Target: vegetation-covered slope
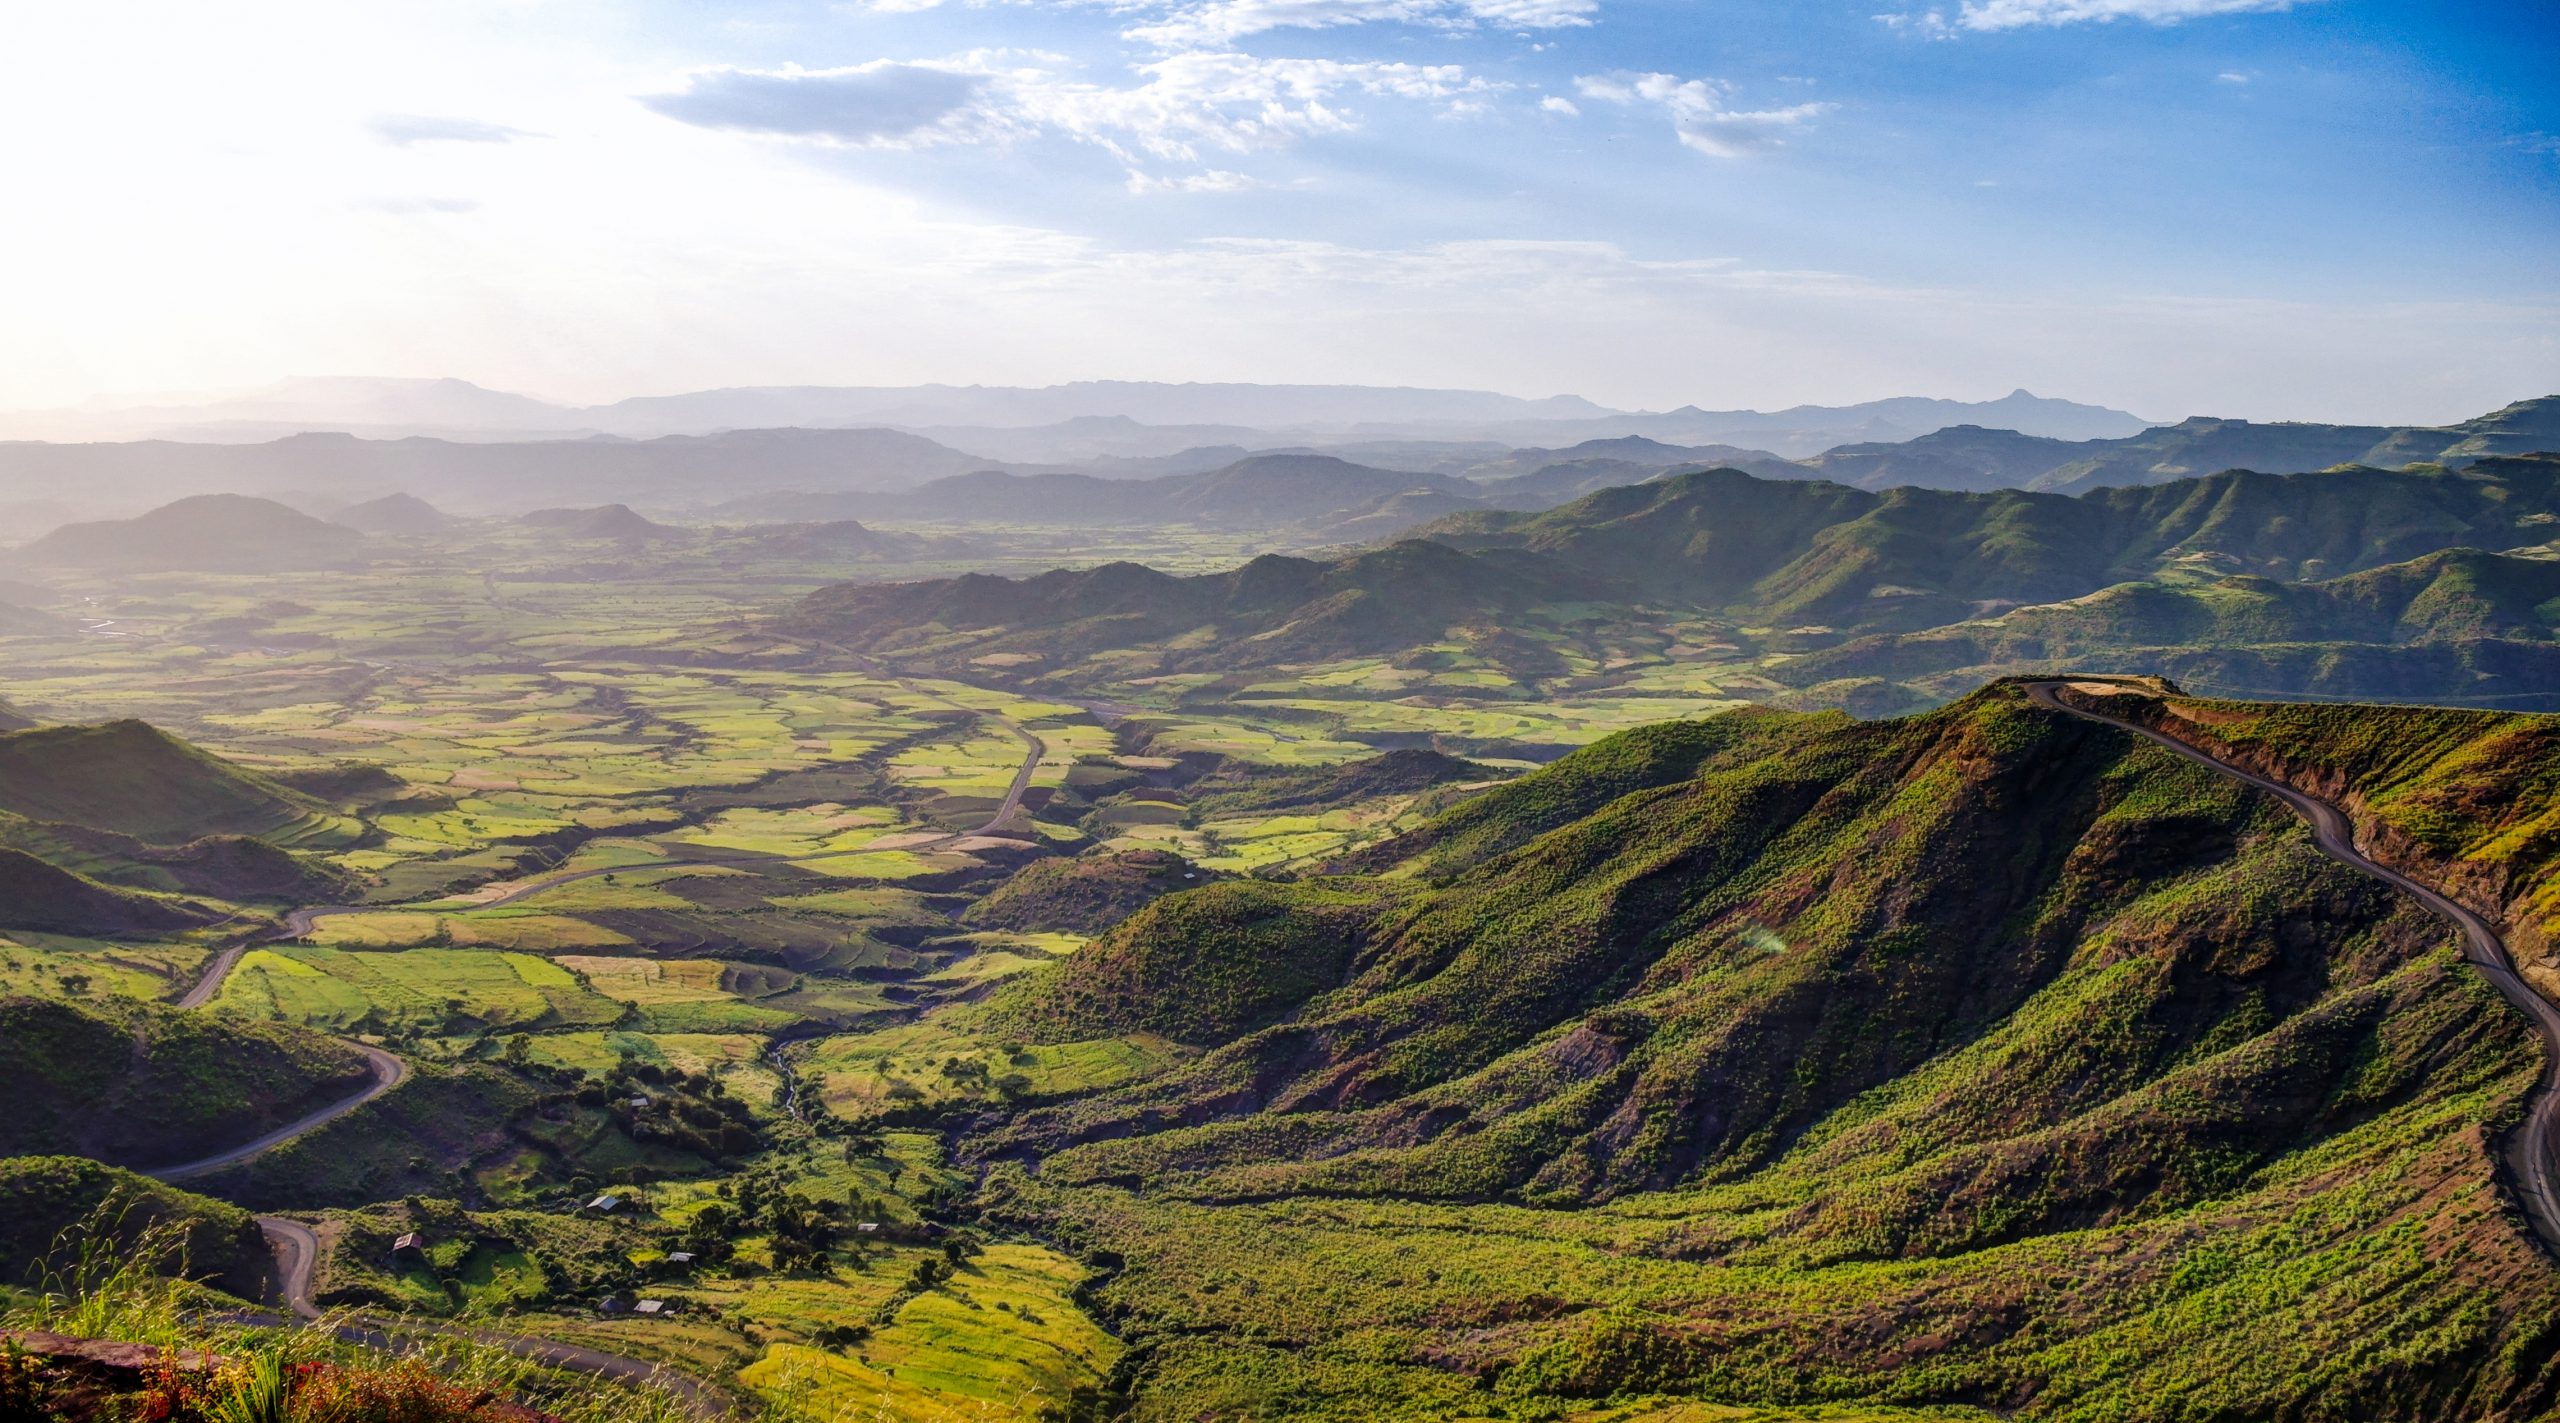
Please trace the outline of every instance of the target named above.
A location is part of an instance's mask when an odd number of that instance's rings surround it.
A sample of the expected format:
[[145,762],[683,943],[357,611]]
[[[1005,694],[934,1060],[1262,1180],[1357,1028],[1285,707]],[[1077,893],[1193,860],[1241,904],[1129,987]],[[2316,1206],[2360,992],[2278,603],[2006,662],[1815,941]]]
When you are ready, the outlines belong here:
[[968,908],[962,922],[974,927],[1039,932],[1100,933],[1166,895],[1200,887],[1219,876],[1205,874],[1184,857],[1166,850],[1142,849],[1033,861]]
[[218,916],[191,906],[115,889],[54,865],[22,850],[0,846],[0,928],[96,937],[178,931],[209,923]]
[[0,734],[0,810],[34,820],[91,827],[158,844],[178,844],[217,834],[266,835],[304,833],[333,819],[328,806],[222,760],[142,722],[127,720],[92,726],[53,726]]
[[0,1155],[76,1155],[141,1169],[167,1166],[250,1140],[353,1093],[370,1075],[360,1055],[325,1037],[280,1025],[251,1023],[136,1004],[81,1004],[12,997],[0,1000],[0,1075],[12,1085],[13,1107],[0,1117]]
[[[2286,476],[2239,472],[2082,494],[1860,489],[1820,480],[1771,481],[1733,470],[1691,470],[1596,492],[1546,513],[1467,512],[1427,525],[1415,539],[1327,563],[1267,556],[1230,573],[1180,578],[1125,564],[1014,581],[975,575],[942,582],[830,587],[807,598],[794,621],[809,632],[934,669],[1078,686],[1379,656],[1410,661],[1451,643],[1517,682],[1558,682],[1611,659],[1611,647],[1685,619],[1705,620],[1745,656],[1813,652],[1858,635],[1924,639],[1906,655],[1893,643],[1828,662],[1773,662],[1768,673],[1793,688],[2014,664],[2056,644],[2205,652],[2247,687],[2348,692],[2415,685],[2446,697],[2497,695],[2496,678],[2527,678],[2550,635],[2548,565],[2504,555],[2541,549],[2560,528],[2560,456],[2488,459],[2466,470],[2353,468]],[[2383,668],[2326,688],[2320,659],[2280,648],[2343,647],[2348,666]],[[1976,623],[2023,606],[2036,616],[1986,633]],[[1908,702],[1947,694],[1922,680],[1897,695]]]
[[229,1204],[186,1192],[91,1160],[66,1156],[0,1157],[0,1258],[10,1262],[11,1284],[30,1282],[34,1266],[70,1269],[86,1226],[104,1226],[107,1236],[129,1249],[155,1229],[174,1234],[188,1275],[210,1280],[242,1298],[261,1298],[275,1267],[271,1252],[249,1213]]
[[[1037,1033],[1125,1027],[1132,992],[1207,982],[1254,1008],[1155,1027],[1236,1037],[1166,1076],[982,1132],[975,1151],[1038,1168],[998,1177],[1007,1209],[1127,1261],[1103,1296],[1148,1355],[1137,1417],[1388,1418],[1657,1390],[1732,1402],[1972,1403],[2049,1419],[2427,1419],[2529,1416],[2556,1399],[2545,1341],[2560,1324],[2560,1283],[2497,1190],[2491,1140],[2540,1071],[2536,1043],[2416,904],[2321,856],[2280,806],[2126,736],[2033,707],[2001,687],[1941,712],[1891,724],[1741,717],[1708,747],[1602,747],[1469,804],[1476,850],[1444,828],[1412,840],[1434,878],[1404,892],[1358,879],[1169,899],[998,1005]],[[1593,765],[1621,761],[1637,787],[1593,807]]]
[[2242,574],[2206,581],[2124,583],[2081,598],[2017,608],[1994,617],[1917,632],[1870,636],[1794,659],[1772,673],[1790,685],[1813,686],[1840,678],[1885,677],[1937,688],[1976,684],[1991,670],[2081,665],[2198,675],[2223,685],[2272,688],[2329,696],[2472,698],[2526,710],[2560,703],[2560,561],[2455,549],[2322,582],[2293,583]]

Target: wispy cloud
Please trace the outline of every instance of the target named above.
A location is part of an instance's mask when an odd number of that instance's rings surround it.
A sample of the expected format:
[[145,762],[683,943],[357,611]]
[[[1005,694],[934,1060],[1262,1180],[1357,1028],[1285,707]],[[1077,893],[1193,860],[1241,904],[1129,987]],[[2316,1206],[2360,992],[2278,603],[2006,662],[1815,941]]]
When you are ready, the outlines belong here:
[[2238,14],[2283,12],[2316,0],[1964,0],[1951,18],[1944,7],[1876,15],[1876,19],[1888,26],[1933,39],[1952,38],[1960,30],[1983,32],[2126,21],[2166,26],[2199,19]]
[[[954,143],[1001,143],[1051,134],[1098,146],[1137,170],[1144,161],[1197,163],[1210,153],[1236,154],[1285,146],[1311,136],[1355,132],[1363,120],[1356,101],[1369,98],[1431,103],[1456,113],[1506,88],[1455,65],[1251,56],[1232,52],[1181,52],[1135,67],[1136,84],[1099,84],[1077,77],[1052,56],[984,51],[916,64],[884,61],[847,69],[715,70],[696,72],[682,91],[641,100],[658,113],[696,126],[866,147],[915,148]],[[1194,174],[1132,178],[1138,191],[1233,191],[1249,182],[1244,175],[1212,170]]]
[[986,76],[945,67],[880,61],[862,66],[815,71],[791,67],[775,71],[723,69],[695,72],[682,92],[645,97],[642,102],[658,113],[698,127],[828,140],[857,145],[913,144],[930,135],[958,138],[957,123],[976,109],[987,82]]
[[1585,98],[1625,105],[1652,105],[1668,114],[1680,142],[1693,150],[1719,158],[1738,158],[1783,144],[1785,134],[1837,107],[1831,103],[1815,102],[1762,110],[1736,110],[1727,104],[1731,87],[1712,79],[1682,79],[1671,74],[1653,73],[1579,77],[1576,85]]
[[1128,29],[1128,38],[1165,47],[1221,46],[1248,36],[1281,29],[1324,29],[1375,23],[1406,23],[1456,29],[1487,27],[1517,30],[1539,30],[1590,25],[1599,8],[1598,0],[1206,0],[1200,3],[1121,7],[1155,9],[1162,17]]
[[419,115],[384,114],[373,117],[367,126],[378,140],[396,147],[435,142],[500,143],[541,136],[522,129],[473,119]]

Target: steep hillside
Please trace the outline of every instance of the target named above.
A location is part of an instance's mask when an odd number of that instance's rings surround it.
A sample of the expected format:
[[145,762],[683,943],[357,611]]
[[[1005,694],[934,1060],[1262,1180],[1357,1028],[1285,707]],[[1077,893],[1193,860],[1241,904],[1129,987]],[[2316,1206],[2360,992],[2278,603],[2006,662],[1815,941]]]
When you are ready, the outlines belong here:
[[2493,1143],[2541,1072],[2538,1043],[2416,902],[2325,858],[2278,804],[2124,734],[2033,707],[2006,685],[1909,721],[1855,724],[1766,713],[1592,750],[1458,811],[1510,834],[1416,836],[1426,879],[1225,887],[1164,901],[998,1001],[1008,1028],[1061,1039],[1146,1026],[1212,1049],[1160,1077],[979,1131],[999,1210],[1083,1245],[1119,1267],[1097,1296],[1140,1352],[1138,1417],[1308,1419],[1566,1414],[1576,1401],[1655,1393],[1740,1405],[1969,1404],[2032,1420],[2431,1420],[2533,1417],[2560,1397],[2545,1341],[2560,1325],[2560,1282],[2500,1191]]
[[203,926],[221,916],[207,909],[112,888],[48,862],[22,849],[0,847],[0,928],[91,937],[173,932]]
[[363,560],[362,536],[349,529],[320,520],[271,500],[231,494],[209,494],[185,498],[134,518],[65,525],[24,546],[18,556],[30,563],[125,571],[266,572],[345,567]]
[[71,1267],[91,1222],[110,1224],[111,1238],[130,1248],[155,1227],[175,1232],[190,1276],[209,1280],[240,1298],[265,1299],[274,1269],[273,1255],[251,1215],[236,1206],[179,1190],[120,1169],[77,1157],[40,1155],[0,1158],[0,1255],[25,1274],[39,1261],[57,1268]]
[[30,819],[103,829],[157,844],[183,844],[212,834],[254,835],[294,839],[342,833],[342,822],[326,805],[213,756],[143,722],[126,720],[91,726],[51,726],[0,734],[0,810]]
[[2091,667],[2208,676],[2225,685],[2268,688],[2335,697],[2416,695],[2526,709],[2560,708],[2560,563],[2456,549],[2323,582],[2297,583],[2241,575],[2202,582],[2131,582],[2068,601],[2017,608],[1996,617],[1918,632],[1865,638],[1791,660],[1773,673],[1792,685],[1809,687],[1845,678],[1886,678],[1926,690],[1980,682],[1988,669]]
[[1101,933],[1164,896],[1203,886],[1223,877],[1202,871],[1181,856],[1164,850],[1138,849],[1119,852],[1033,861],[968,908],[961,920],[972,927],[1033,932]]
[[0,811],[0,844],[99,882],[144,890],[208,896],[226,900],[299,904],[341,902],[360,892],[356,878],[315,858],[303,858],[252,836],[212,835],[177,845],[154,845],[131,836],[79,826],[35,821]]
[[356,1092],[371,1076],[360,1055],[320,1035],[272,1024],[256,1024],[139,1004],[86,1005],[23,998],[0,1000],[0,1072],[13,1086],[13,1108],[0,1118],[0,1156],[75,1155],[136,1168],[160,1168],[255,1138]]
[[2368,851],[2428,880],[2506,926],[2526,976],[2560,996],[2560,717],[2414,707],[2336,706],[2215,700],[2180,696],[2157,700],[2122,699],[2119,709],[2344,806],[2357,820]]

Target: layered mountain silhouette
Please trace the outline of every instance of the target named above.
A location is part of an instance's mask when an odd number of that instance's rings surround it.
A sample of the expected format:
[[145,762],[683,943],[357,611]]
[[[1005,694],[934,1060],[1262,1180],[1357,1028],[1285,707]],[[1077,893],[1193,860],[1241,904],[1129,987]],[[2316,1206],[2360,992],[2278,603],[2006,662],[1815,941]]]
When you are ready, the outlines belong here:
[[1809,654],[1864,635],[1868,640],[1771,674],[1796,685],[1960,666],[1970,671],[2111,648],[2289,643],[2457,648],[2432,696],[2491,696],[2533,689],[2526,671],[2552,639],[2544,545],[2560,532],[2560,456],[2485,459],[2464,471],[2350,469],[2287,476],[2245,472],[2068,495],[2030,492],[1868,491],[1823,481],[1769,481],[1735,470],[1681,471],[1533,514],[1472,510],[1425,526],[1410,540],[1330,561],[1266,557],[1231,573],[1180,578],[1127,564],[1016,581],[983,576],[903,585],[837,586],[806,599],[797,617],[854,646],[955,669],[997,652],[1029,678],[1090,679],[1110,653],[1118,675],[1281,666],[1412,651],[1456,636],[1523,679],[1554,674],[1559,646],[1604,625],[1636,631],[1668,614],[1716,618],[1769,652]]
[[116,571],[271,572],[346,567],[363,561],[362,537],[351,529],[312,517],[273,500],[230,494],[207,494],[185,498],[133,518],[65,525],[25,546],[18,555],[29,563]]

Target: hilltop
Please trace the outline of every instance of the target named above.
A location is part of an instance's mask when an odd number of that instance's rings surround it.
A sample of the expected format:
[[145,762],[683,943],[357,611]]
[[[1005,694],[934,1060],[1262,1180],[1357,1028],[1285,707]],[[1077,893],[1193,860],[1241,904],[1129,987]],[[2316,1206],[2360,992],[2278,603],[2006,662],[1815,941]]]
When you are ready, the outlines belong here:
[[31,819],[109,831],[154,844],[179,845],[213,835],[302,836],[329,831],[339,822],[335,812],[321,802],[236,766],[141,721],[124,720],[91,726],[55,726],[0,733],[0,811]]
[[0,847],[0,929],[99,937],[164,934],[199,927],[215,921],[220,915],[207,909],[115,889],[65,869],[18,848]]
[[363,559],[362,537],[349,529],[307,515],[272,500],[232,494],[206,494],[184,498],[134,518],[63,525],[19,550],[27,562],[119,571],[266,572],[345,567]]
[[[1163,900],[993,1002],[993,1027],[1044,1042],[1144,1029],[1206,1050],[1154,1079],[976,1126],[963,1148],[990,1168],[996,1209],[1114,1260],[1098,1298],[1140,1353],[1139,1394],[1163,1417],[1222,1410],[1269,1418],[1442,1416],[1656,1393],[1754,1405],[1976,1405],[2023,1418],[2330,1417],[2493,1417],[2532,1411],[2560,1379],[2531,1342],[2560,1320],[2560,1284],[2500,1189],[2493,1141],[2541,1073],[2538,1043],[2418,904],[2322,856],[2281,806],[2122,733],[2034,707],[2005,685],[1924,717],[1869,723],[1762,712],[1633,733],[1500,788],[1374,856],[1397,876],[1223,885]],[[2463,757],[2440,738],[2437,783]],[[2344,726],[2368,709],[2317,709]]]
[[459,521],[423,500],[406,493],[396,493],[354,505],[335,514],[330,521],[366,534],[398,537],[433,534],[451,527]]
[[654,542],[683,537],[682,531],[652,521],[623,504],[616,503],[592,508],[565,508],[538,510],[519,516],[516,523],[567,539],[611,541],[630,543]]

